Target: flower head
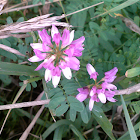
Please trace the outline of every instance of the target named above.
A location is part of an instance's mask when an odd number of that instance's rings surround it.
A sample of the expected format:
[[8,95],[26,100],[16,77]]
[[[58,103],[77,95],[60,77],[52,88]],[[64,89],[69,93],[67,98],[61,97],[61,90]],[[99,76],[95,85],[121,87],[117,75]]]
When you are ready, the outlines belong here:
[[42,31],[38,31],[39,36],[42,42],[43,43],[32,43],[30,44],[34,51],[35,55],[29,59],[27,59],[31,62],[36,62],[43,61],[35,70],[37,71],[43,68],[45,68],[45,78],[46,82],[50,81],[52,78],[52,82],[55,88],[56,87],[57,87],[61,77],[61,71],[67,79],[71,79],[72,76],[71,69],[75,70],[79,70],[80,65],[80,61],[75,57],[78,57],[82,55],[83,46],[85,46],[81,43],[83,43],[85,39],[84,36],[78,39],[73,41],[74,37],[74,30],[70,32],[69,30],[65,29],[64,30],[62,36],[61,35],[55,25],[52,25],[51,33],[51,37],[50,34],[49,36],[46,30],[44,28]]
[[[115,76],[118,70],[116,67],[111,70],[107,72],[105,72],[105,77],[101,80],[98,82],[96,82],[97,76],[98,74],[94,68],[91,64],[87,64],[87,70],[90,76],[91,79],[92,77],[95,81],[95,84],[88,85],[87,87],[76,89],[80,92],[79,93],[76,97],[80,102],[84,101],[86,98],[90,98],[89,103],[89,110],[92,111],[94,104],[94,102],[98,102],[101,101],[102,103],[106,103],[107,100],[111,102],[115,102],[117,101],[113,98],[115,94],[115,90],[118,88],[114,85],[110,83],[113,82],[116,77],[117,76]],[[103,82],[100,84],[98,83]],[[89,87],[93,86],[92,87],[92,88]]]

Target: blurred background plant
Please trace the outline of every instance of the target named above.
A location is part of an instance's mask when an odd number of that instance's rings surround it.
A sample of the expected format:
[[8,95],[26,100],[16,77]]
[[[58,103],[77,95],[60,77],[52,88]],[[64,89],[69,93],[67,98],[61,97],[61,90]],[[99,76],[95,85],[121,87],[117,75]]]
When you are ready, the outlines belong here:
[[[140,60],[139,56],[140,52],[139,41],[140,30],[139,26],[140,20],[139,14],[140,4],[139,0],[82,0],[52,0],[48,1],[44,0],[2,0],[0,3],[0,38],[0,65],[0,104],[2,105],[11,104],[17,102],[19,103],[33,101],[37,101],[51,99],[49,103],[44,106],[39,110],[39,106],[20,109],[14,109],[8,113],[8,118],[3,126],[7,111],[0,111],[1,121],[0,120],[1,131],[0,139],[5,139],[12,140],[19,139],[30,139],[34,140],[39,139],[74,139],[91,139],[95,140],[100,139],[116,139],[120,140],[131,139],[135,139],[139,137],[140,133],[139,129],[140,125],[139,117],[140,109],[139,93],[140,89],[137,85],[140,81],[139,75],[140,71],[139,65]],[[80,63],[80,70],[76,72],[74,70],[72,80],[67,80],[63,75],[57,88],[54,88],[51,82],[46,83],[43,78],[44,76],[44,69],[37,72],[34,70],[38,64],[29,62],[28,58],[34,55],[29,43],[38,42],[39,38],[37,32],[37,30],[45,28],[50,32],[52,22],[55,23],[61,32],[62,30],[72,24],[70,28],[75,30],[74,40],[84,35],[85,37],[83,56],[79,57]],[[79,102],[75,97],[78,93],[77,89],[85,86],[93,82],[89,77],[86,68],[87,63],[91,63],[99,74],[98,79],[99,80],[103,77],[104,72],[108,71],[116,66],[118,69],[117,77],[114,83],[119,90],[126,89],[132,86],[132,92],[123,91],[123,96],[118,92],[114,98],[118,100],[114,103],[108,101],[105,105],[100,102],[94,105],[92,112],[89,111],[88,106],[88,99],[86,99],[84,103]],[[26,128],[32,129],[27,136],[23,135],[27,130]],[[28,26],[30,18],[34,18],[31,23],[32,26]],[[31,124],[35,118],[34,115],[38,115],[36,117],[35,124]],[[6,49],[2,45],[10,47]],[[27,25],[31,30],[27,30]],[[93,5],[100,3],[94,7]],[[42,15],[51,14],[47,16]],[[49,20],[50,24],[46,22]],[[67,16],[61,15],[66,14]]]

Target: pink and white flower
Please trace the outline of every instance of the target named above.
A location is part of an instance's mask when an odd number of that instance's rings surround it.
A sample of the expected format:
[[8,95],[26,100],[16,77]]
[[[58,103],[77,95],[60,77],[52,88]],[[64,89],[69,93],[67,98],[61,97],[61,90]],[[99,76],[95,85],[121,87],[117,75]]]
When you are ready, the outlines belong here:
[[69,30],[65,29],[64,30],[62,36],[62,38],[56,26],[54,25],[52,25],[51,33],[51,37],[50,34],[49,36],[46,30],[44,28],[42,31],[38,31],[39,36],[42,42],[43,43],[32,43],[30,44],[34,51],[35,55],[27,60],[31,61],[29,62],[36,62],[43,61],[35,70],[37,71],[43,68],[45,68],[45,78],[46,82],[50,81],[52,78],[52,82],[55,88],[56,87],[57,87],[61,77],[61,70],[67,79],[71,79],[72,75],[71,69],[78,71],[80,67],[80,61],[75,57],[78,57],[82,55],[82,51],[84,50],[83,45],[84,47],[83,43],[85,39],[84,36],[78,39],[73,41],[74,37],[74,30],[70,32]]
[[[93,84],[83,88],[77,89],[79,92],[79,93],[76,97],[80,102],[84,101],[86,98],[90,98],[89,103],[89,110],[92,111],[94,104],[94,102],[98,102],[101,101],[102,103],[106,103],[107,100],[111,102],[115,102],[117,101],[113,98],[115,94],[115,90],[117,90],[117,87],[114,85],[110,83],[113,82],[116,77],[117,76],[115,76],[118,70],[116,67],[111,70],[107,72],[105,72],[105,77],[97,83],[96,82],[97,76],[98,74],[95,69],[91,64],[87,64],[87,70],[90,76],[91,79],[92,77],[94,81],[95,79],[95,84]],[[103,82],[100,84],[98,83]],[[90,90],[91,85],[92,87]]]

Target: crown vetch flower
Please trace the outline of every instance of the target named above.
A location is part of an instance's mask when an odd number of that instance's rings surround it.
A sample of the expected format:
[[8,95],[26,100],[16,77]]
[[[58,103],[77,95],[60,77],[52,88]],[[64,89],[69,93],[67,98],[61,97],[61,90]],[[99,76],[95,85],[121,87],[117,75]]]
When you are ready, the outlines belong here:
[[65,29],[64,30],[62,36],[62,38],[56,26],[54,25],[52,25],[51,33],[51,37],[50,34],[49,36],[46,30],[44,28],[42,31],[38,31],[39,36],[42,42],[43,43],[32,43],[30,44],[34,51],[35,55],[29,59],[27,59],[31,62],[36,62],[43,61],[35,70],[37,71],[43,68],[43,66],[46,70],[45,71],[45,78],[46,82],[50,81],[52,78],[52,82],[55,88],[56,87],[57,87],[61,77],[61,71],[67,79],[71,79],[72,76],[71,69],[78,71],[80,66],[80,61],[75,57],[78,57],[82,55],[83,45],[84,47],[83,43],[85,39],[84,36],[83,36],[78,39],[73,41],[74,37],[74,30],[70,32],[69,30]]
[[[89,109],[91,112],[92,108],[93,110],[94,102],[98,102],[101,101],[102,103],[106,103],[107,100],[111,102],[115,102],[117,101],[113,98],[115,94],[115,91],[113,90],[117,90],[117,87],[114,85],[110,83],[113,82],[116,77],[117,76],[115,76],[118,70],[116,67],[111,70],[107,72],[105,72],[105,77],[103,78],[98,82],[96,82],[97,76],[98,74],[94,68],[91,64],[87,64],[87,70],[90,76],[91,79],[92,77],[95,82],[95,84],[88,85],[87,87],[76,89],[80,92],[79,93],[76,97],[80,102],[84,101],[86,98],[90,98],[89,103]],[[100,83],[102,84],[99,84]],[[90,88],[91,87],[93,88]]]

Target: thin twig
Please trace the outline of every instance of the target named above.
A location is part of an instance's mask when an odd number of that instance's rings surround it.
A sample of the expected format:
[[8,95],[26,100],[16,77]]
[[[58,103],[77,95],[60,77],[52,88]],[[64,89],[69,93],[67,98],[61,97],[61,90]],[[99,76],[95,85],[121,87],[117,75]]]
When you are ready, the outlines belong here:
[[115,95],[119,95],[130,94],[135,92],[139,92],[140,90],[140,83],[138,84],[137,84],[126,89],[120,90],[115,91]]
[[68,16],[69,16],[77,13],[88,9],[96,6],[104,3],[104,1],[99,3],[98,3],[90,6],[82,9],[80,10],[78,10],[69,14],[65,15]]
[[0,110],[12,109],[17,108],[27,107],[41,105],[48,104],[50,100],[49,99],[47,100],[36,101],[26,102],[18,103],[14,104],[2,105],[0,106]]
[[35,124],[37,120],[41,114],[44,108],[44,104],[37,113],[34,118],[30,124],[27,128],[22,135],[19,140],[26,140],[31,130]]

